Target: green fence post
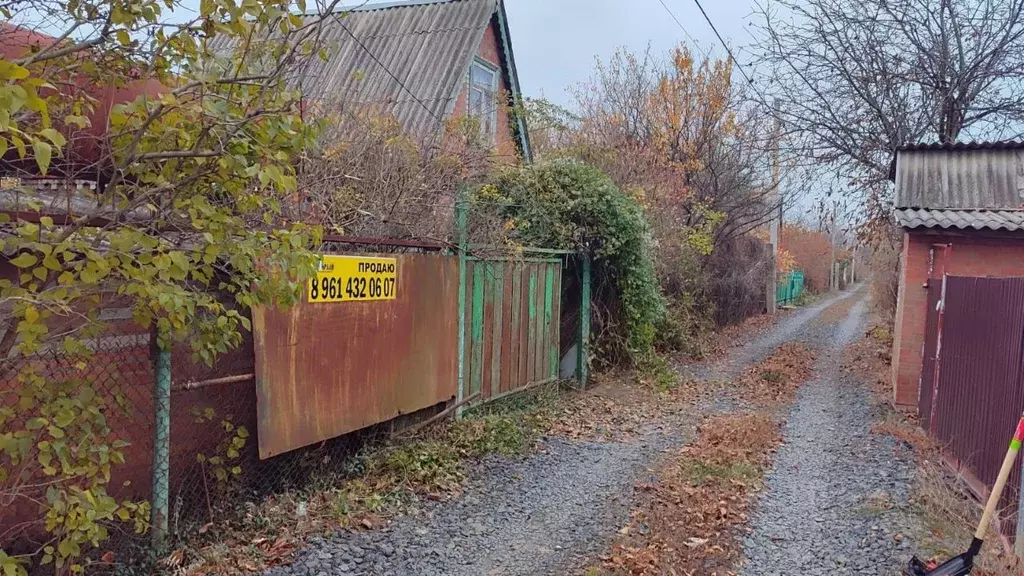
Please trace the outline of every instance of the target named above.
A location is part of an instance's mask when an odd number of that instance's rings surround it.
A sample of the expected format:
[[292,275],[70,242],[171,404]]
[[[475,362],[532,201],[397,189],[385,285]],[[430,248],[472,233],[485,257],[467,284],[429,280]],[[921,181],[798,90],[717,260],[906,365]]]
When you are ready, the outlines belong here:
[[578,345],[577,374],[581,390],[586,388],[589,368],[589,341],[591,314],[591,260],[589,254],[584,254],[582,261],[582,280],[580,314],[580,325]]
[[[467,287],[467,242],[468,210],[465,187],[461,186],[456,204],[456,236],[458,245],[459,265],[458,290],[458,304],[457,385],[457,394],[456,403],[461,404],[465,397],[465,359],[466,341],[465,334]],[[456,410],[456,417],[461,417],[464,409],[461,407]]]
[[152,471],[152,502],[151,509],[152,545],[155,552],[160,555],[166,550],[168,526],[169,494],[170,421],[171,383],[171,356],[169,339],[166,332],[158,328],[152,332],[152,345],[154,364],[154,395],[155,417],[154,440]]

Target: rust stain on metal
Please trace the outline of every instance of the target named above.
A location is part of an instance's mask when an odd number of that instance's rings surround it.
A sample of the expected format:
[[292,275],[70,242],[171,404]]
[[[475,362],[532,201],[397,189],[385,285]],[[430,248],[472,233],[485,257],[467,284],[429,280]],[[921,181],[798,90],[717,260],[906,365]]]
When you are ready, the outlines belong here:
[[344,434],[452,399],[456,395],[457,377],[457,313],[458,259],[448,256],[421,254],[386,255],[398,259],[397,299],[388,301],[352,302],[312,304],[302,301],[290,309],[258,308],[253,313],[258,409],[258,438],[260,458],[266,458]]

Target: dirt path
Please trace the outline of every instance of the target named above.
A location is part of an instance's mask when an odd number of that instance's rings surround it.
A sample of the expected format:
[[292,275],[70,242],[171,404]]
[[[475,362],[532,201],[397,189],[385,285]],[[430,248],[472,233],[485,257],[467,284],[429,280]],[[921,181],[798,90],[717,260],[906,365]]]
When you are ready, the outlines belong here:
[[749,562],[742,573],[751,576],[783,575],[892,574],[905,562],[914,546],[905,536],[909,488],[914,468],[910,449],[888,436],[875,435],[870,431],[875,421],[867,389],[840,368],[843,348],[864,333],[866,301],[860,295],[845,320],[838,324],[830,338],[823,342],[813,379],[803,384],[789,414],[784,431],[785,442],[777,454],[750,526],[752,533],[744,541],[744,551]]
[[[417,514],[400,518],[381,531],[346,533],[314,544],[291,565],[273,569],[267,574],[324,576],[361,575],[478,575],[495,574],[526,575],[571,573],[585,562],[604,552],[619,527],[627,521],[635,483],[645,481],[664,452],[686,444],[701,416],[710,412],[731,410],[733,402],[709,401],[647,425],[624,441],[571,440],[559,437],[546,438],[538,452],[525,458],[490,457],[472,468],[464,496],[449,502],[431,504]],[[691,366],[686,371],[697,378],[723,380],[737,374],[745,367],[762,359],[782,343],[794,339],[819,341],[823,327],[814,323],[815,318],[832,303],[861,296],[844,292],[786,316],[774,328],[731,351],[726,359],[708,366]],[[827,498],[827,481],[814,488],[820,499]],[[850,320],[847,337],[855,333],[859,320]],[[782,528],[781,522],[766,529]],[[753,570],[751,574],[769,573]]]

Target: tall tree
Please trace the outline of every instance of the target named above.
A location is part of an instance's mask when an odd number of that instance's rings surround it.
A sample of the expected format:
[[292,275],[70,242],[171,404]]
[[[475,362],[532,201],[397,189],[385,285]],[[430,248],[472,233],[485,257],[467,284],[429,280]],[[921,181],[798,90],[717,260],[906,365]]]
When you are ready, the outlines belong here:
[[[147,529],[146,502],[119,501],[106,491],[112,469],[125,462],[124,447],[134,439],[111,427],[118,382],[101,382],[85,368],[105,332],[104,307],[128,309],[139,327],[158,327],[160,347],[176,341],[190,344],[197,359],[208,362],[241,342],[250,305],[294,303],[303,279],[313,272],[316,230],[288,218],[283,209],[295,199],[295,161],[315,136],[316,126],[304,121],[299,94],[286,81],[320,51],[320,16],[295,16],[291,0],[202,0],[194,13],[169,0],[14,0],[0,5],[7,22],[0,27],[0,158],[6,179],[0,194],[0,251],[16,271],[0,280],[0,498],[6,510],[41,509],[37,521],[3,527],[0,544],[15,543],[19,552],[0,552],[0,572],[23,575],[30,561],[56,565],[56,573],[83,572],[85,556],[108,536],[108,525],[127,520],[139,531]],[[78,370],[61,372],[39,355],[63,355]],[[310,11],[333,13],[330,3]]]
[[756,12],[758,66],[771,75],[762,94],[767,100],[779,102],[777,111],[794,143],[817,162],[825,161],[859,185],[869,186],[885,180],[894,149],[903,144],[920,141],[952,142],[961,139],[1017,138],[1024,134],[1024,0],[766,0]]

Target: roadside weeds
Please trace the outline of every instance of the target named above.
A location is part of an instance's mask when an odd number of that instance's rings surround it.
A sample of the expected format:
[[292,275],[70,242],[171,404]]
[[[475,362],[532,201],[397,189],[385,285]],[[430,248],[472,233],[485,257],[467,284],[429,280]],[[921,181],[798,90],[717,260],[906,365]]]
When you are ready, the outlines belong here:
[[466,463],[490,454],[518,456],[530,453],[543,436],[558,436],[595,441],[627,441],[653,421],[684,411],[701,395],[692,383],[676,383],[662,388],[627,371],[594,374],[592,386],[585,391],[549,385],[469,410],[463,420],[442,419],[408,436],[399,435],[370,444],[342,464],[332,463],[320,478],[314,478],[305,489],[271,495],[227,511],[160,561],[159,567],[163,572],[184,575],[236,575],[253,573],[290,562],[313,538],[328,538],[339,531],[377,530],[388,525],[396,517],[415,512],[427,501],[444,501],[459,495],[466,480]]
[[394,517],[416,510],[424,500],[445,500],[459,494],[466,478],[465,461],[494,453],[513,456],[527,453],[554,422],[556,408],[562,401],[557,383],[474,410],[463,420],[440,420],[410,438],[399,435],[381,443],[371,443],[340,465],[323,466],[329,471],[314,477],[305,489],[271,495],[254,502],[243,502],[236,510],[226,511],[159,562],[160,570],[183,575],[235,575],[257,572],[289,562],[311,537],[328,537],[339,531],[375,530],[387,525]]
[[[917,553],[920,558],[937,563],[963,552],[969,544],[981,515],[983,504],[975,498],[964,478],[952,472],[943,461],[939,446],[920,428],[912,415],[897,410],[890,402],[889,376],[892,339],[890,329],[876,321],[864,337],[847,348],[843,367],[872,385],[877,422],[872,428],[871,433],[890,436],[910,446],[916,458],[918,468],[911,494],[911,506],[915,528],[913,536],[918,545]],[[979,576],[1019,576],[1020,570],[1016,560],[1007,554],[993,527],[977,561],[974,573]]]

